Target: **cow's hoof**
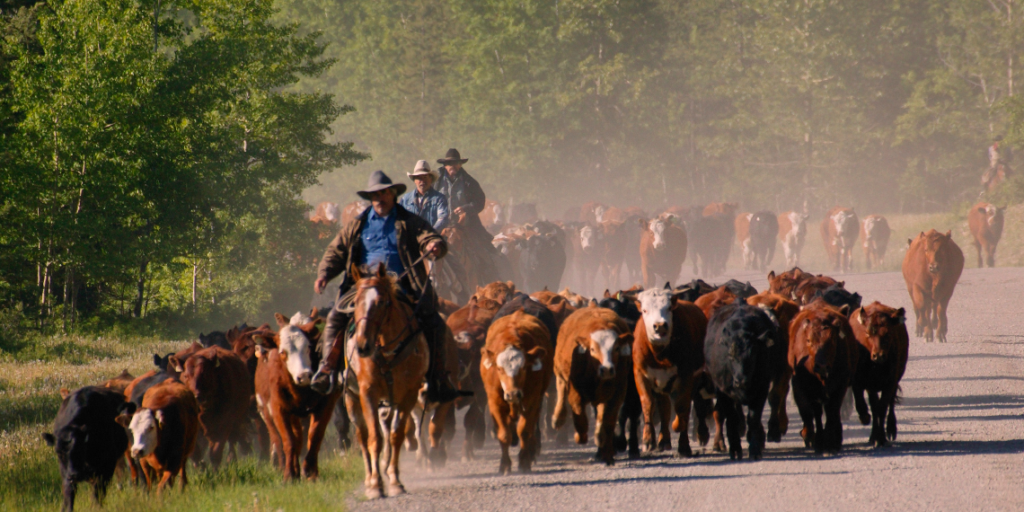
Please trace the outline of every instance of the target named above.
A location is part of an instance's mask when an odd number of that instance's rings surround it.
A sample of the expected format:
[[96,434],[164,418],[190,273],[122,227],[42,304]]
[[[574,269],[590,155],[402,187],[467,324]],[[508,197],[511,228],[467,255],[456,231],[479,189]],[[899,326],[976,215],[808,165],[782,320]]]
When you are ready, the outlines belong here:
[[724,443],[716,441],[712,446],[712,450],[716,452],[725,452],[726,450]]
[[615,436],[613,439],[613,445],[617,453],[627,451],[627,440],[625,436]]
[[692,451],[690,447],[686,445],[680,445],[677,451],[680,456],[689,458],[694,456]]
[[671,441],[665,440],[667,441],[660,442],[658,445],[658,450],[661,451],[671,451],[672,447],[671,445]]
[[781,442],[782,436],[778,429],[774,426],[770,424],[767,434],[766,438],[768,442]]
[[574,434],[574,439],[577,444],[583,445],[587,443],[588,439],[587,434],[581,434],[577,432],[577,433]]
[[741,449],[738,449],[734,450],[730,450],[730,459],[733,460],[742,460],[743,456],[742,451]]
[[871,423],[871,419],[870,415],[859,415],[859,421],[860,421],[862,425],[867,425]]
[[628,458],[632,460],[640,459],[641,455],[640,451],[637,447],[636,449],[630,449],[628,452]]

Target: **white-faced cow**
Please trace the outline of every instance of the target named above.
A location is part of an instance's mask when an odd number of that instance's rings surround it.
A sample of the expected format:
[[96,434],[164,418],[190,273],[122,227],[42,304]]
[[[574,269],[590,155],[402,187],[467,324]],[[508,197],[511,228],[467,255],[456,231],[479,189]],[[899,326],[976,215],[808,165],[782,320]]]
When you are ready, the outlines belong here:
[[821,224],[821,236],[834,271],[846,272],[852,270],[853,249],[859,234],[859,220],[852,208],[833,207],[827,214]]

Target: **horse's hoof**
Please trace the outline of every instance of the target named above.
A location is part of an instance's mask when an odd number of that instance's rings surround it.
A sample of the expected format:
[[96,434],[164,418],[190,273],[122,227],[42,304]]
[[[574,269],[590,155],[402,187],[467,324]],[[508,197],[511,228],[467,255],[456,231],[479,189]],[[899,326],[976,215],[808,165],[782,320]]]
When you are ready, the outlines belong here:
[[369,500],[373,500],[382,498],[383,494],[379,488],[370,488],[366,490],[366,498]]
[[406,491],[400,483],[395,485],[388,485],[388,496],[391,497],[398,496],[406,493]]

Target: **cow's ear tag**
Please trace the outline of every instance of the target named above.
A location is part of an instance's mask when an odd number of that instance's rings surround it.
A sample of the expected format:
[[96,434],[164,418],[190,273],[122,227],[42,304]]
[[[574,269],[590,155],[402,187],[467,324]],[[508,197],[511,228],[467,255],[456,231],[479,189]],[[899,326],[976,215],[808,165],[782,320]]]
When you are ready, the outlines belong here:
[[583,345],[579,345],[577,348],[577,352],[581,354],[586,354],[587,352],[587,348]]
[[624,356],[631,356],[632,352],[632,350],[631,346],[627,345],[626,345],[621,348],[620,354]]
[[538,371],[542,370],[543,366],[542,360],[538,359],[537,360],[536,359],[531,367],[531,371]]

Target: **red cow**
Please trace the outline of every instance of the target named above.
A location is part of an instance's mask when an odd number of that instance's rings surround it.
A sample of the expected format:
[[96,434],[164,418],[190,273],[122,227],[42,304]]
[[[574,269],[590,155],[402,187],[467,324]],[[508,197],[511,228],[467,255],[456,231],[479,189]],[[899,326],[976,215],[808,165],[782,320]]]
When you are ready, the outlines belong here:
[[925,337],[929,343],[936,335],[941,343],[946,341],[947,325],[947,307],[964,266],[964,256],[961,250],[953,240],[949,231],[944,235],[933,229],[926,233],[922,232],[916,239],[908,240],[908,248],[902,266],[902,270],[908,290],[914,304],[916,319],[916,335]]
[[340,221],[340,226],[346,226],[354,220],[366,210],[370,205],[369,201],[358,200],[348,204],[342,209]]
[[[895,405],[900,381],[905,371],[909,353],[909,342],[905,322],[905,312],[903,308],[896,309],[885,306],[876,301],[853,312],[849,320],[853,333],[861,347],[860,363],[853,381],[853,392],[858,413],[862,424],[873,423],[869,441],[877,447],[886,444],[887,440],[895,440],[897,435],[897,422],[895,414]],[[867,391],[872,411],[869,415],[863,394]]]
[[[643,443],[644,451],[671,450],[671,435],[667,429],[672,416],[670,401],[674,403],[675,418],[671,429],[679,433],[678,454],[692,456],[687,435],[695,373],[704,365],[703,345],[707,327],[707,319],[698,307],[688,302],[674,300],[670,291],[663,289],[650,289],[639,294],[637,304],[643,319],[637,324],[632,352],[634,376],[644,415]],[[656,406],[660,417],[661,427],[656,446],[654,438],[654,410]]]
[[744,267],[747,271],[753,268],[754,260],[754,253],[751,244],[749,228],[750,228],[750,221],[753,214],[748,212],[742,212],[737,214],[734,223],[736,240],[742,250],[742,254],[744,263]]
[[252,376],[240,358],[232,352],[215,346],[195,352],[185,361],[181,381],[192,391],[199,406],[199,419],[203,434],[210,446],[210,459],[215,468],[219,466],[226,444],[243,445],[243,451],[247,451],[249,430],[248,412],[254,391]]
[[859,222],[856,214],[852,208],[835,207],[830,210],[822,221],[820,229],[826,252],[834,271],[846,272],[852,270],[852,259],[853,251],[859,232]]
[[518,470],[523,473],[529,473],[540,449],[540,440],[537,435],[543,397],[552,375],[553,355],[549,331],[539,319],[520,311],[494,321],[488,332],[486,344],[482,351],[480,370],[487,396],[489,409],[495,424],[496,435],[502,450],[499,474],[510,474],[512,464],[508,449],[514,438],[518,437],[520,446]]
[[581,207],[578,220],[583,223],[596,224],[602,222],[604,219],[604,215],[608,209],[607,205],[597,202],[588,202]]
[[676,217],[664,214],[648,222],[642,218],[638,221],[643,230],[639,247],[643,285],[648,288],[654,287],[658,278],[673,282],[678,278],[686,257],[688,241],[686,231],[677,225]]
[[891,235],[891,230],[885,217],[878,215],[869,215],[862,221],[861,234],[865,254],[866,266],[869,269],[880,266],[883,264],[888,242]]
[[568,413],[566,402],[571,410],[578,444],[586,444],[588,430],[587,405],[593,406],[595,411],[595,437],[598,447],[597,458],[608,465],[613,464],[616,450],[613,441],[616,420],[627,390],[628,380],[631,376],[631,354],[633,337],[624,321],[614,311],[604,308],[584,308],[573,313],[559,330],[554,363],[557,392],[557,399],[552,420],[553,429],[559,430],[564,424]]
[[141,408],[137,409],[132,416],[120,415],[117,422],[130,429],[133,440],[130,450],[132,456],[140,465],[149,488],[159,478],[157,490],[161,493],[179,474],[181,478],[180,484],[182,491],[187,483],[186,467],[188,459],[195,446],[199,428],[199,406],[193,394],[184,384],[171,380],[167,380],[149,389],[144,395]]
[[505,222],[502,205],[492,200],[487,199],[483,209],[479,214],[479,218],[484,227],[493,235],[498,233]]
[[1006,207],[998,207],[985,202],[980,202],[972,207],[968,215],[968,222],[973,238],[973,244],[977,252],[978,268],[983,266],[982,253],[983,249],[986,256],[984,261],[990,267],[994,267],[996,247],[1001,237],[1004,221],[1004,212]]
[[795,300],[795,292],[798,286],[805,280],[815,276],[814,275],[803,271],[799,267],[795,267],[790,270],[776,275],[774,271],[770,272],[767,277],[770,292],[781,295],[784,297]]
[[302,453],[302,431],[304,421],[308,419],[309,425],[305,458],[302,464],[302,475],[311,480],[318,478],[318,457],[321,444],[336,403],[342,392],[340,385],[330,394],[325,396],[312,391],[309,387],[311,377],[318,362],[311,357],[316,354],[315,343],[320,334],[317,321],[298,313],[289,320],[278,313],[275,317],[280,329],[273,339],[274,349],[264,344],[257,348],[258,365],[255,378],[257,406],[269,432],[275,461],[283,472],[285,480],[299,477],[299,458]]
[[485,412],[487,408],[487,397],[479,370],[481,350],[484,346],[488,329],[502,304],[492,299],[472,296],[467,305],[449,316],[446,321],[453,335],[458,349],[459,365],[458,377],[460,388],[474,391],[474,396],[459,399],[458,407],[468,407],[463,422],[466,434],[464,438],[463,457],[467,460],[474,459],[474,448],[481,448],[485,438]]
[[846,282],[839,282],[830,277],[821,275],[808,275],[795,289],[792,294],[792,299],[800,305],[806,305],[813,301],[815,297],[819,292],[823,292],[831,286],[836,285],[842,288]]

